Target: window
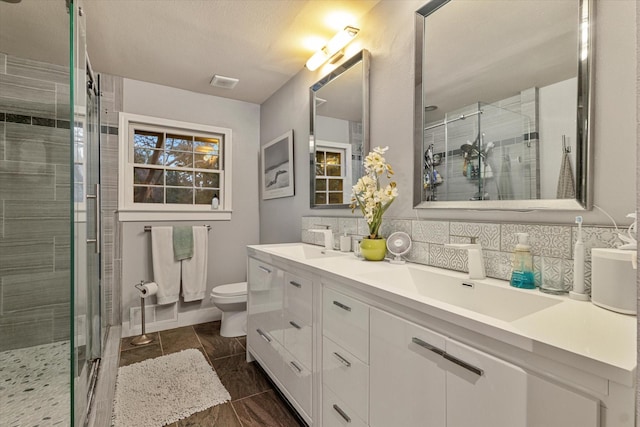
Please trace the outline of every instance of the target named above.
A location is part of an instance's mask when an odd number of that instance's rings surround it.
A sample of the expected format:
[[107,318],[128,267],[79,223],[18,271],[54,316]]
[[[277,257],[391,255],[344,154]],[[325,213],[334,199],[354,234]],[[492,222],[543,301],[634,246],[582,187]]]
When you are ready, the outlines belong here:
[[[229,129],[128,114],[121,114],[120,130],[121,156],[121,183],[119,189],[120,219],[124,221],[145,219],[166,220],[192,219],[200,220],[230,219],[231,203],[231,130]],[[214,208],[211,201],[218,198],[218,207]]]
[[315,205],[341,204],[346,204],[350,203],[351,190],[351,147],[349,144],[325,141],[318,141],[315,151],[315,165],[316,169],[315,174]]

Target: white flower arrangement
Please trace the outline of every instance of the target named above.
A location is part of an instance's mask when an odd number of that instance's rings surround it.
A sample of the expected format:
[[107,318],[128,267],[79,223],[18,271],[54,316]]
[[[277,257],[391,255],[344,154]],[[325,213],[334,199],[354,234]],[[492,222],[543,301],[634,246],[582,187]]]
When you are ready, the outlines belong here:
[[375,147],[366,157],[364,161],[364,166],[366,175],[362,176],[352,188],[351,203],[352,212],[359,206],[368,225],[370,234],[368,238],[373,239],[379,238],[379,231],[382,221],[382,216],[398,195],[395,181],[390,182],[383,188],[381,188],[380,178],[384,173],[389,179],[394,173],[392,169],[383,156],[389,147]]

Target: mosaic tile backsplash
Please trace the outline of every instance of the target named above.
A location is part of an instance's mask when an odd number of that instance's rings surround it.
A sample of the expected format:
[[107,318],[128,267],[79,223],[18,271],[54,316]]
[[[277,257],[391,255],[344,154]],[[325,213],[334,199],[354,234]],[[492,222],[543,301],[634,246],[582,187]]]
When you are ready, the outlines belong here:
[[[470,237],[477,237],[477,241],[482,245],[487,277],[510,280],[512,254],[517,243],[517,233],[524,232],[528,233],[533,256],[536,284],[540,286],[542,265],[546,276],[554,281],[563,282],[565,290],[570,290],[573,282],[573,249],[577,236],[577,227],[569,225],[529,224],[519,223],[495,223],[429,220],[384,219],[380,234],[387,236],[396,231],[408,232],[412,240],[412,249],[405,257],[408,261],[452,270],[468,272],[468,258],[466,250],[445,247],[445,243],[470,243]],[[322,234],[307,231],[321,225],[330,227],[337,236],[343,234],[364,236],[369,232],[364,218],[346,217],[318,217],[311,216],[302,218],[302,227],[301,240],[306,243],[323,245]],[[583,226],[583,239],[585,247],[585,286],[589,293],[591,286],[591,249],[598,247],[608,248],[615,247],[618,242],[617,233],[614,227],[598,227]]]

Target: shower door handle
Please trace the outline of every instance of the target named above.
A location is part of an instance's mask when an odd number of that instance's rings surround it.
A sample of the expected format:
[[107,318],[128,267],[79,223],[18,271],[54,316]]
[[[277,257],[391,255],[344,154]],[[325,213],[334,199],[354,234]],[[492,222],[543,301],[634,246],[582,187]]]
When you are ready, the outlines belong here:
[[101,220],[100,209],[101,211],[100,190],[100,184],[95,184],[95,194],[92,195],[88,194],[86,196],[87,199],[95,199],[95,239],[87,239],[86,241],[88,244],[95,243],[95,253],[100,254],[100,238]]

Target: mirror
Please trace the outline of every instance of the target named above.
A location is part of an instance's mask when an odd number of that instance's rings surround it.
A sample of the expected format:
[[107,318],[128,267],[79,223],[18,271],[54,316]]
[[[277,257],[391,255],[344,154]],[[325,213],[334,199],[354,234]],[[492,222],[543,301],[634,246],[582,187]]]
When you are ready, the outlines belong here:
[[579,210],[592,208],[591,179],[592,159],[590,139],[593,49],[592,0],[520,1],[485,0],[476,2],[460,0],[431,0],[416,13],[414,132],[414,204],[416,208],[494,209],[519,210],[543,209],[558,210]]
[[310,204],[312,208],[345,208],[349,206],[352,186],[363,173],[362,159],[369,151],[369,51],[362,50],[310,87]]

